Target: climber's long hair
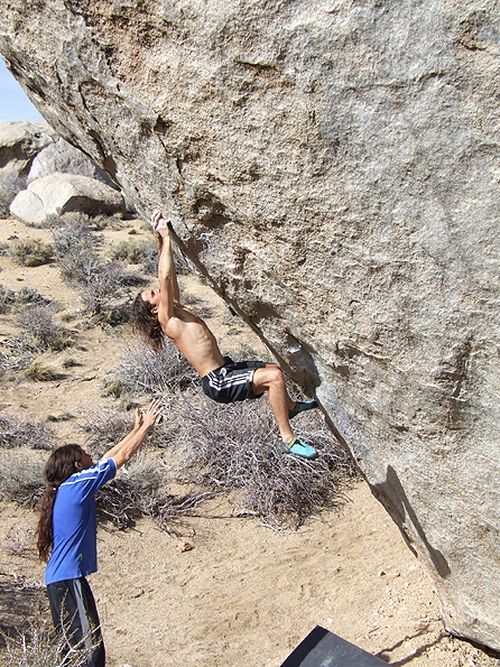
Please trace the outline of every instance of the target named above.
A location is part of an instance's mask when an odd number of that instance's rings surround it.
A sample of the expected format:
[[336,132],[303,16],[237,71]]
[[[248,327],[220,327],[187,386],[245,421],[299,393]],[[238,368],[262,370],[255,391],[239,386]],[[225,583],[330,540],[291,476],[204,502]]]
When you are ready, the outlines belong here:
[[49,558],[52,546],[53,536],[52,515],[53,507],[58,488],[68,477],[77,472],[76,462],[80,462],[83,451],[79,445],[75,444],[69,444],[60,447],[53,451],[48,460],[45,469],[45,478],[47,483],[47,487],[40,500],[39,507],[40,513],[37,530],[37,547],[40,560],[47,562]]
[[132,317],[134,329],[141,337],[146,342],[157,352],[163,347],[164,339],[163,333],[157,316],[152,311],[152,304],[144,300],[140,292],[134,301],[132,308]]

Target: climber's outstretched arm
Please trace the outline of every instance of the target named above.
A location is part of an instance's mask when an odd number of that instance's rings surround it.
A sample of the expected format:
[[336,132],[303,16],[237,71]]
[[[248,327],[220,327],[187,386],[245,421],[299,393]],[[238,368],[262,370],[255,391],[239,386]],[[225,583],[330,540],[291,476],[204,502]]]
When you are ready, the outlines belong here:
[[176,272],[171,239],[167,220],[159,212],[155,212],[152,217],[151,222],[157,236],[157,244],[159,253],[158,276],[161,292],[161,298],[158,316],[161,324],[162,322],[162,316],[168,320],[173,316],[174,303],[180,303],[180,295]]

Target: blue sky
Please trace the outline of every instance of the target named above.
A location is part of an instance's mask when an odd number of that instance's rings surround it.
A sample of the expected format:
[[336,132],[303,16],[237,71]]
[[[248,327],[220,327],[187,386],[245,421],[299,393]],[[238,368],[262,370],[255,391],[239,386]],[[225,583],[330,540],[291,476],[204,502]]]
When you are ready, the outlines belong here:
[[15,79],[7,68],[3,60],[0,57],[0,122],[19,120],[42,120],[41,116],[26,95]]

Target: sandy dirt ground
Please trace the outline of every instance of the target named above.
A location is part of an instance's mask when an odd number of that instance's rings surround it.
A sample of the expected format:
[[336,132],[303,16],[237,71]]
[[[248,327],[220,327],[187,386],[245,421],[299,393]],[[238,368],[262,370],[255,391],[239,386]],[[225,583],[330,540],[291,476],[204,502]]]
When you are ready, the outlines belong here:
[[[321,625],[392,664],[420,667],[493,667],[498,661],[470,644],[447,635],[441,623],[438,599],[423,567],[406,546],[400,533],[363,481],[358,481],[347,491],[348,499],[341,510],[322,513],[296,531],[276,532],[251,519],[230,518],[230,499],[214,501],[203,509],[202,516],[190,518],[184,530],[193,550],[181,552],[178,538],[161,531],[151,520],[142,520],[130,531],[101,526],[98,536],[100,570],[90,578],[100,612],[110,667],[181,667],[194,664],[204,667],[277,667],[315,625]],[[113,398],[103,396],[102,382],[108,371],[115,366],[128,333],[127,326],[105,330],[86,321],[78,296],[62,283],[56,263],[30,269],[16,264],[7,256],[0,256],[0,285],[16,290],[27,285],[62,304],[58,316],[76,333],[77,348],[43,355],[44,360],[63,375],[56,381],[36,382],[4,376],[0,390],[0,407],[44,420],[66,414],[67,419],[53,424],[60,441],[83,442],[83,435],[75,428],[75,419],[90,406],[113,406]],[[36,561],[33,547],[18,557],[5,547],[8,536],[14,533],[30,534],[36,525],[36,513],[5,501],[0,504],[0,576],[42,583],[44,567]],[[181,291],[209,305],[212,315],[209,321],[227,351],[236,350],[242,339],[259,352],[263,347],[238,318],[232,318],[221,300],[194,276],[182,276]],[[51,230],[33,230],[13,220],[0,222],[0,244],[29,236],[51,241]],[[134,231],[134,239],[147,235],[140,221],[126,221],[120,229],[104,232],[108,244],[117,243]],[[15,313],[0,314],[0,339],[4,340],[19,331]],[[80,365],[65,370],[63,362],[69,355]]]

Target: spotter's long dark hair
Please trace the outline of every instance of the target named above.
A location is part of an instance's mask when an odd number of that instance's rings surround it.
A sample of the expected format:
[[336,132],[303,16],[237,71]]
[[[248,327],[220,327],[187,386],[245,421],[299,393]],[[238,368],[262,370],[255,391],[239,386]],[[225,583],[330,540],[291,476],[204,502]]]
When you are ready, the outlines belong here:
[[157,352],[162,349],[164,342],[164,336],[157,316],[152,311],[152,304],[144,300],[140,292],[134,301],[132,308],[132,317],[134,329],[142,339],[146,342]]
[[39,507],[40,513],[37,530],[37,547],[40,560],[47,562],[51,551],[53,538],[52,517],[53,507],[58,488],[68,477],[78,471],[75,464],[80,461],[83,451],[81,447],[75,444],[69,444],[60,447],[53,451],[48,460],[45,469],[45,478],[47,483],[47,487],[40,500]]

